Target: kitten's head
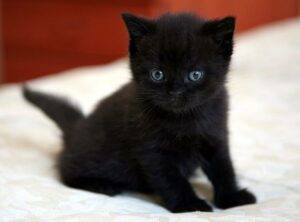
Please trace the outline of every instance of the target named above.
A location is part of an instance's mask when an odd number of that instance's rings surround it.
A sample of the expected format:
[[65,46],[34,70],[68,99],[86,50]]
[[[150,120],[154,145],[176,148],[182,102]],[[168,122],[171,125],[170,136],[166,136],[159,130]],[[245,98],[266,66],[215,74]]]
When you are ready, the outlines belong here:
[[222,89],[225,82],[233,48],[233,36],[235,24],[235,18],[231,17],[227,17],[219,20],[204,20],[190,14],[167,14],[162,16],[155,20],[146,19],[125,13],[123,17],[129,33],[130,41],[129,48],[131,69],[139,90],[139,96],[157,106],[165,110],[176,112],[184,112],[202,104]]

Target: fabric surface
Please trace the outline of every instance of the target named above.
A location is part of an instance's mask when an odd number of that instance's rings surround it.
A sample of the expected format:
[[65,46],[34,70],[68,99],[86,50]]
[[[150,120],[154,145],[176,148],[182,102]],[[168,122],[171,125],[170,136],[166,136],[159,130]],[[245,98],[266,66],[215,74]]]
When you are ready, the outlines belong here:
[[[55,166],[55,158],[61,148],[60,132],[53,123],[38,111],[23,100],[20,94],[20,85],[9,85],[0,87],[0,221],[101,221],[105,222],[148,221],[172,222],[243,221],[300,221],[300,70],[300,19],[281,23],[243,34],[238,37],[228,86],[231,94],[230,128],[231,134],[231,152],[241,186],[247,187],[258,196],[258,204],[207,213],[198,212],[179,214],[172,214],[156,203],[157,199],[145,195],[128,193],[112,197],[69,188],[58,182]],[[129,79],[127,60],[121,60],[109,65],[96,67],[88,67],[71,70],[58,75],[29,82],[34,88],[68,97],[80,104],[88,114],[97,101],[114,91]],[[201,174],[193,180],[196,192],[211,200],[211,188]]]

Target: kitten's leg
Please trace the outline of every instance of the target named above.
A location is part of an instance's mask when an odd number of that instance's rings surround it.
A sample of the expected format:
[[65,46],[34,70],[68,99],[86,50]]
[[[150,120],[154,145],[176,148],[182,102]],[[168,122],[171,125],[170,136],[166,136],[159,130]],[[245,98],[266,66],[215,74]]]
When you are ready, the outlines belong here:
[[216,142],[216,140],[212,140],[214,145],[210,144],[205,150],[202,154],[204,158],[202,166],[203,169],[212,183],[214,188],[214,198],[216,206],[220,208],[228,208],[241,205],[251,204],[256,202],[255,196],[250,192],[245,189],[240,189],[237,184],[234,170],[228,149],[227,142]]
[[[143,163],[143,167],[147,175],[147,181],[149,185],[154,191],[157,194],[162,198],[165,204],[166,208],[173,212],[178,212],[201,211],[212,211],[212,208],[203,200],[197,197],[190,184],[180,173],[176,167],[170,164],[171,160],[169,159],[162,160],[159,156],[153,157],[152,155],[152,160],[146,159],[148,160]],[[150,163],[147,165],[147,161]]]
[[116,184],[112,182],[104,180],[97,178],[77,177],[75,178],[63,178],[63,183],[70,187],[76,188],[77,189],[81,189],[93,192],[105,194],[111,196],[113,196],[120,193],[124,190],[123,186],[120,184]]

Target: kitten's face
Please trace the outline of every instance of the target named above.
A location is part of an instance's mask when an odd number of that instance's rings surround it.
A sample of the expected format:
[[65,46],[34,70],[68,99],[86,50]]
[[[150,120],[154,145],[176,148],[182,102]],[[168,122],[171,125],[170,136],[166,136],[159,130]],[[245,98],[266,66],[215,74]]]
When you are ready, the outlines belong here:
[[138,84],[139,94],[142,98],[165,110],[176,112],[183,112],[192,109],[208,100],[221,89],[225,81],[232,51],[232,39],[234,28],[234,18],[227,18],[220,20],[206,22],[188,14],[170,15],[166,15],[156,20],[147,20],[127,14],[123,16],[130,34],[130,51],[131,67],[134,78]]

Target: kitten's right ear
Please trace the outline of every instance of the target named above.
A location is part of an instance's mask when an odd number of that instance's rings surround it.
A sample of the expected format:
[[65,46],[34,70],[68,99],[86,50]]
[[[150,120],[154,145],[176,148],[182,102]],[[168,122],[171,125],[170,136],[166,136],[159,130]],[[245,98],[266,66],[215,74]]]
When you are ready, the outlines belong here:
[[122,13],[122,17],[125,23],[131,39],[134,39],[142,37],[153,32],[155,28],[155,22],[152,20],[147,19],[139,17],[129,13]]

